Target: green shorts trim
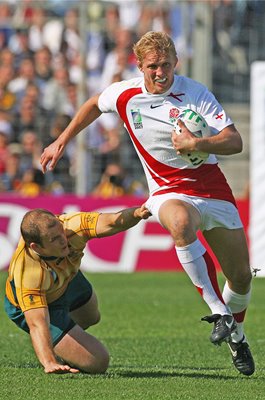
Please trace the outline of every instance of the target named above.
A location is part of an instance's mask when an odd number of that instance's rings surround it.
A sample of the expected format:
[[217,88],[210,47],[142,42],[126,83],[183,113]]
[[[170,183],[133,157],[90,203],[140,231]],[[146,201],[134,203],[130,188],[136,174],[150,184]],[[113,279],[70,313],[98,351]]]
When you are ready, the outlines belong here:
[[[69,312],[79,308],[90,300],[93,291],[92,286],[82,273],[83,272],[79,271],[75,277],[70,283],[64,294],[57,300],[49,304],[48,307],[50,318],[50,327],[49,327],[52,340],[54,346],[60,341],[67,332],[75,326],[75,322],[70,317]],[[5,310],[9,318],[20,328],[29,334],[29,330],[24,314],[20,309],[11,304],[5,295]]]

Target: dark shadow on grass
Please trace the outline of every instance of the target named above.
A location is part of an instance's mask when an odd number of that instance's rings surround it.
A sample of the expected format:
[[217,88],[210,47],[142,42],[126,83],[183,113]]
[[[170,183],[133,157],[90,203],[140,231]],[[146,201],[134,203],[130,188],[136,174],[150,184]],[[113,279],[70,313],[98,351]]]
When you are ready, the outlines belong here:
[[[235,375],[231,376],[227,375],[227,368],[222,368],[218,367],[214,368],[201,367],[177,366],[174,365],[161,367],[160,370],[156,367],[137,368],[136,366],[113,365],[105,374],[88,374],[81,371],[77,374],[50,374],[50,376],[63,378],[64,379],[116,379],[124,378],[143,379],[145,378],[152,379],[177,378],[206,379],[234,381],[240,379],[248,379],[265,381],[265,377],[254,375],[250,377],[245,376],[234,371]],[[33,369],[40,370],[41,368],[38,364],[27,362],[29,363],[9,363],[8,367],[18,369]],[[258,371],[261,372],[265,372],[264,367]]]
[[122,372],[119,372],[114,375],[116,375],[120,377],[127,378],[173,378],[178,377],[202,379],[216,379],[233,380],[239,378],[236,376],[234,377],[228,376],[224,374],[215,374],[211,373],[207,374],[199,371],[193,372],[161,372],[163,371],[151,372],[135,371],[133,372],[126,371]]
[[[155,371],[150,368],[147,370],[138,370],[134,367],[130,367],[126,367],[127,370],[121,371],[119,370],[115,371],[115,366],[113,372],[110,371],[106,373],[110,377],[133,378],[153,378],[157,379],[162,378],[173,378],[178,377],[202,379],[231,380],[237,380],[240,378],[253,379],[253,377],[246,377],[240,374],[235,371],[235,376],[229,376],[227,373],[223,372],[228,370],[225,368],[201,368],[176,366],[166,367],[162,369]],[[116,366],[117,369],[121,368],[125,368],[121,366]]]

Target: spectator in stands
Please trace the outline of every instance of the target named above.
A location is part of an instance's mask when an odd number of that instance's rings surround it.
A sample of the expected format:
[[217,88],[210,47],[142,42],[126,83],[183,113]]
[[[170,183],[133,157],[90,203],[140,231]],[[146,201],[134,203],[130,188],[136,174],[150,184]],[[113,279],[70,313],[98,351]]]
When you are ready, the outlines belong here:
[[122,196],[125,194],[124,179],[124,172],[121,166],[117,164],[112,163],[112,164],[107,165],[106,169],[102,175],[101,179],[99,183],[92,192],[93,196],[104,198],[113,198]]
[[8,86],[12,79],[14,75],[14,70],[11,66],[5,65],[0,65],[0,110],[4,111],[8,111],[12,112],[14,110],[16,103],[16,97],[8,88]]
[[34,53],[34,61],[36,78],[38,82],[38,84],[42,92],[43,92],[45,86],[47,82],[51,79],[53,75],[52,66],[52,55],[48,47],[43,47],[39,49]]
[[[91,163],[91,171],[94,178],[93,186],[99,182],[102,174],[109,163],[115,163],[120,161],[121,132],[121,123],[117,116],[110,114],[104,114],[90,126],[89,126],[87,131],[88,133],[86,140],[88,151],[87,157],[92,158]],[[74,157],[78,156],[76,153]]]
[[41,194],[43,190],[45,179],[43,175],[39,169],[35,168],[32,168],[25,170],[22,176],[20,183],[16,189],[17,193],[24,197],[35,197]]
[[78,107],[78,86],[75,84],[70,82],[67,86],[66,88],[67,96],[67,100],[68,100],[64,108],[63,112],[68,115],[72,117],[73,117]]
[[144,184],[140,181],[132,178],[128,175],[122,166],[118,163],[113,163],[108,164],[105,170],[102,175],[99,184],[92,190],[92,195],[96,197],[107,198],[112,198],[119,197],[125,195],[131,195],[139,197],[147,197],[147,189]]
[[6,111],[1,111],[0,109],[0,132],[4,133],[6,136],[9,143],[11,143],[12,142],[14,138],[13,133],[13,129],[11,121],[12,121],[12,116]]
[[[214,50],[220,55],[221,59],[224,63],[226,69],[231,73],[246,74],[248,71],[248,63],[245,48],[240,43],[236,37],[238,30],[238,25],[240,17],[242,18],[242,14],[235,12],[237,9],[237,2],[230,0],[222,0],[215,4],[214,5],[213,10],[214,38]],[[235,25],[235,18],[237,22]]]
[[0,190],[3,192],[7,191],[5,192],[12,191],[10,192],[16,191],[19,187],[21,181],[20,162],[20,158],[21,148],[19,144],[10,144],[9,147],[9,155],[6,162],[5,168],[5,172],[1,173],[0,174],[0,185],[1,189]]
[[36,83],[36,77],[34,65],[32,58],[24,58],[21,62],[18,69],[17,75],[9,82],[8,87],[8,88],[11,92],[15,94],[18,101],[21,100],[25,93],[26,88],[29,83]]
[[0,51],[0,65],[7,66],[12,70],[13,70],[14,66],[14,55],[7,46]]
[[48,111],[53,115],[63,112],[65,108],[68,101],[67,94],[67,88],[70,82],[69,77],[69,73],[66,67],[60,66],[54,69],[52,79],[49,80],[44,88],[43,93],[43,98],[42,105],[44,109]]
[[32,8],[32,15],[30,21],[30,25],[28,30],[29,44],[29,48],[34,52],[36,52],[44,46],[44,33],[43,35],[45,24],[47,21],[46,9],[40,6],[38,7],[39,6]]
[[11,5],[6,2],[1,2],[0,5],[0,49],[1,49],[5,48],[8,44],[9,40],[12,35],[14,30],[12,26],[12,12]]
[[40,164],[39,162],[40,156],[42,149],[42,145],[38,138],[38,137],[34,131],[26,131],[22,134],[21,141],[21,146],[20,165],[20,169],[22,173],[22,175],[25,171],[33,169],[40,169]]
[[119,27],[117,27],[115,41],[115,45],[111,52],[108,53],[105,59],[103,66],[101,82],[101,89],[104,89],[114,81],[117,79],[117,74],[121,75],[125,79],[130,79],[131,77],[140,76],[140,73],[137,67],[135,56],[132,50],[132,44],[134,39],[134,35],[133,31]]
[[110,3],[106,5],[105,9],[105,13],[104,17],[105,21],[103,35],[104,49],[106,53],[108,53],[114,49],[116,42],[116,36],[117,28],[120,24],[120,21],[119,8],[118,4]]
[[32,82],[29,82],[25,88],[25,93],[24,91],[25,98],[29,100],[33,105],[39,106],[40,104],[40,91],[39,86]]
[[60,51],[64,54],[69,64],[70,68],[75,64],[75,60],[79,57],[81,49],[81,40],[79,30],[79,15],[77,9],[70,9],[66,11],[64,18],[64,27],[62,35]]
[[8,138],[6,134],[0,130],[0,174],[2,174],[6,172],[6,167],[7,161],[10,155],[10,153],[8,147]]
[[[56,192],[58,195],[58,190],[61,193],[67,193],[72,192],[74,187],[73,178],[71,172],[71,168],[73,160],[73,149],[70,145],[68,151],[64,155],[62,159],[62,163],[58,171],[54,171],[51,175],[49,179],[49,184],[47,188],[48,192]],[[53,121],[51,126],[50,133],[47,143],[49,144],[58,137],[70,122],[71,120],[70,116],[65,114],[57,114]]]
[[28,37],[28,31],[26,27],[22,27],[24,28],[17,28],[16,32],[12,35],[9,41],[8,46],[10,50],[14,53],[15,59],[15,69],[17,69],[24,58],[32,58],[33,54],[32,50],[29,48]]
[[164,31],[168,32],[170,30],[169,23],[169,14],[170,16],[168,4],[165,2],[159,2],[155,4],[148,2],[143,2],[141,6],[141,10],[137,24],[135,27],[135,31],[137,32],[137,37],[141,37],[145,32],[154,30],[155,31]]
[[20,102],[19,109],[14,115],[13,124],[15,141],[18,142],[20,141],[21,137],[25,131],[30,130],[38,132],[38,127],[39,121],[37,118],[37,103],[34,104],[30,97],[23,96]]

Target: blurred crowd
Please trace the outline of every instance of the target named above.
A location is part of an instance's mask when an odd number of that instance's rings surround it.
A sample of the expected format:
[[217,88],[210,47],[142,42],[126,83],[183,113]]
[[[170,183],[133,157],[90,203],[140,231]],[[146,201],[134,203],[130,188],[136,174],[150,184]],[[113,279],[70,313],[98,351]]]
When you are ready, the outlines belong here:
[[[39,159],[42,149],[52,142],[65,128],[80,105],[80,91],[85,99],[117,80],[128,79],[139,74],[132,51],[132,44],[144,33],[149,30],[165,30],[171,35],[176,45],[180,60],[188,60],[192,58],[191,32],[194,26],[194,1],[185,2],[168,0],[146,1],[115,1],[85,2],[86,24],[85,37],[81,31],[79,1],[66,0],[8,0],[0,2],[0,192],[14,192],[26,196],[35,196],[41,193],[51,193],[57,195],[74,192],[77,169],[77,144],[72,142],[53,173],[42,174]],[[85,143],[90,171],[86,191],[98,195],[112,196],[124,194],[146,195],[146,190],[139,162],[118,118],[111,115],[103,115],[87,129]],[[232,1],[216,1],[212,4],[219,16],[223,15],[223,22],[227,20],[230,14],[222,13],[220,8],[231,6]],[[117,171],[109,174],[112,178],[111,182],[115,190],[106,189],[106,177],[109,169]],[[219,34],[216,39],[221,46],[225,39]],[[105,192],[99,190],[104,185]],[[122,191],[116,189],[117,185],[121,187]],[[220,18],[216,21],[221,24]]]

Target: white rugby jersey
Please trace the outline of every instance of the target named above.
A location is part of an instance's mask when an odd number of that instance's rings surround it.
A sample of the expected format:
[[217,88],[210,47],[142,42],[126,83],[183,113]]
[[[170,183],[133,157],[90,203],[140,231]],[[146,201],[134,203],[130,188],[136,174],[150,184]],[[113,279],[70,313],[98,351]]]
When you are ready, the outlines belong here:
[[142,163],[146,176],[151,195],[173,192],[182,193],[194,196],[221,199],[235,203],[234,198],[223,174],[218,166],[216,156],[211,154],[203,165],[196,167],[186,162],[176,153],[171,141],[171,136],[175,120],[183,110],[189,108],[201,114],[207,122],[211,130],[212,135],[216,135],[223,129],[233,123],[210,91],[203,85],[187,77],[175,75],[174,82],[168,91],[162,94],[152,94],[147,92],[143,77],[114,83],[104,90],[99,97],[98,105],[101,112],[116,112],[122,119]]

